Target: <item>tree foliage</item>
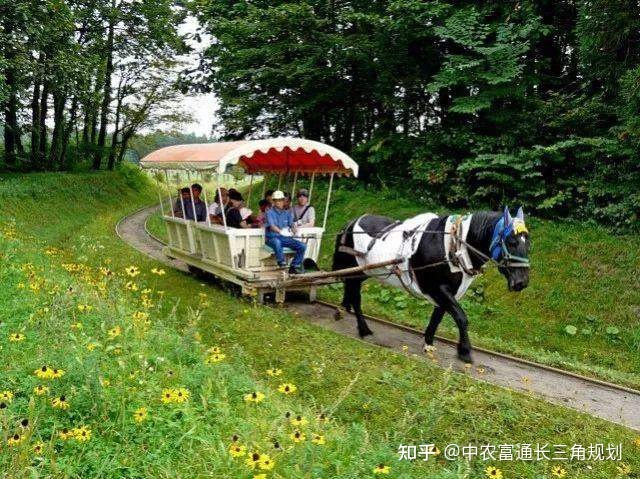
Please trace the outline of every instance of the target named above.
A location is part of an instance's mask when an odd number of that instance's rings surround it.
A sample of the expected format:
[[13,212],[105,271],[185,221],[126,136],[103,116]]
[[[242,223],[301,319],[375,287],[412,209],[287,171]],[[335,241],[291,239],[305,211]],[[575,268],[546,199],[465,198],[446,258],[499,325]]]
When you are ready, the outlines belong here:
[[107,167],[111,169],[120,161],[131,137],[146,123],[167,119],[170,100],[175,99],[178,69],[174,57],[187,48],[177,30],[185,11],[172,0],[88,0],[0,0],[0,121],[3,127],[4,153],[0,168],[15,170],[61,170],[74,168],[77,163],[89,163],[96,169]]
[[485,204],[493,206],[515,201],[546,215],[571,215],[596,219],[622,228],[637,227],[639,207],[640,5],[636,2],[541,0],[493,2],[397,0],[379,1],[279,1],[229,2],[225,0],[193,0],[188,6],[214,41],[204,52],[200,68],[191,78],[196,88],[214,90],[221,100],[219,134],[225,138],[293,134],[327,142],[351,152],[360,161],[365,181],[419,188],[426,195],[457,207]]

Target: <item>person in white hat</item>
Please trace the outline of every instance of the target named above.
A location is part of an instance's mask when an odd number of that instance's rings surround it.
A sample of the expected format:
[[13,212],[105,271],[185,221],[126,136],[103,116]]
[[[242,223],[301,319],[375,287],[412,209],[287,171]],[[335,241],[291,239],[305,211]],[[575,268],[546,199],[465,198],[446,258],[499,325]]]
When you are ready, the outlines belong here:
[[273,249],[279,266],[286,267],[286,262],[283,250],[285,247],[294,250],[296,254],[290,265],[289,273],[300,274],[304,272],[302,265],[306,248],[305,244],[293,238],[296,230],[292,211],[284,208],[285,195],[282,191],[278,190],[273,192],[272,199],[273,207],[268,210],[266,214],[265,227],[266,229],[265,234],[266,244]]

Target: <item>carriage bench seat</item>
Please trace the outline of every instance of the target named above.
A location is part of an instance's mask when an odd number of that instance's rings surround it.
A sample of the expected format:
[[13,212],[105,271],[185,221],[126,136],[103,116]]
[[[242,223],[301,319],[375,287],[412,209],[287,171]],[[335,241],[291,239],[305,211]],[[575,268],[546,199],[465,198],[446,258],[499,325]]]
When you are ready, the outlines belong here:
[[[274,254],[275,253],[273,249],[269,246],[265,244],[262,247],[264,251],[265,251],[270,254]],[[284,254],[295,254],[295,251],[289,248],[285,247],[283,249]]]

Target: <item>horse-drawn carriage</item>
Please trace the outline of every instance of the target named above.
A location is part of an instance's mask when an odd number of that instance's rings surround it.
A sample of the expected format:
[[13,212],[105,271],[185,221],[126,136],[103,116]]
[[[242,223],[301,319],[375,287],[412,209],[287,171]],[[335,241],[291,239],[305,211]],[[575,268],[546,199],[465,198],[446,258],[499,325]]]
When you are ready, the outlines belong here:
[[[361,337],[371,333],[361,312],[360,288],[366,277],[374,277],[391,285],[403,287],[410,294],[432,302],[435,307],[425,334],[426,347],[430,347],[436,330],[444,314],[449,312],[460,329],[459,356],[466,361],[471,361],[466,315],[458,302],[486,262],[494,261],[506,279],[509,290],[520,291],[527,287],[529,279],[529,236],[521,207],[513,218],[506,207],[504,212],[479,212],[462,216],[426,213],[401,221],[374,215],[362,215],[346,225],[336,239],[332,270],[291,275],[277,265],[272,251],[266,246],[264,229],[230,228],[224,220],[222,225],[212,224],[208,214],[205,221],[199,222],[176,217],[169,192],[169,212],[160,198],[163,219],[170,240],[164,251],[168,256],[179,258],[192,267],[203,270],[241,286],[243,293],[257,295],[262,302],[266,293],[275,293],[276,302],[284,301],[285,291],[298,290],[308,291],[311,300],[315,300],[316,288],[322,284],[344,281],[343,307],[355,312]],[[253,178],[255,174],[278,175],[278,189],[285,174],[293,177],[292,193],[299,177],[308,175],[311,193],[316,175],[330,175],[322,227],[301,228],[297,236],[306,243],[306,259],[316,263],[327,221],[334,175],[358,175],[358,165],[346,154],[328,145],[303,139],[278,138],[266,140],[171,146],[154,152],[141,161],[142,168],[163,171],[169,180],[168,170],[180,170],[192,173],[215,172],[218,178],[217,191],[221,199],[221,177],[232,165],[238,165]],[[263,180],[263,192],[267,182]],[[207,206],[206,189],[204,199]]]
[[[255,175],[262,175],[262,196],[264,196],[268,178],[278,177],[277,189],[284,189],[283,179],[289,179],[292,193],[304,179],[312,201],[314,182],[321,177],[328,177],[329,181],[322,223],[313,227],[298,228],[297,237],[306,244],[305,258],[317,262],[328,216],[334,176],[358,176],[358,165],[348,155],[331,146],[310,140],[289,138],[274,139],[169,146],[151,153],[141,161],[142,168],[164,175],[170,188],[159,196],[162,220],[165,225],[168,239],[165,254],[183,261],[191,267],[208,272],[218,277],[239,285],[245,294],[257,295],[261,301],[266,293],[275,293],[277,302],[283,301],[286,290],[301,290],[309,292],[311,300],[315,298],[317,284],[312,281],[314,277],[321,283],[327,279],[321,272],[292,276],[276,264],[272,249],[265,245],[265,228],[232,228],[226,224],[226,217],[222,214],[222,224],[214,224],[207,213],[205,221],[195,221],[182,218],[174,213],[170,181],[173,172],[185,172],[188,179],[207,176],[218,178],[214,189],[221,198],[222,177],[230,168],[239,167],[250,177],[246,201],[250,204]],[[206,209],[210,205],[205,185],[203,198]],[[292,251],[285,249],[285,255],[291,255]]]

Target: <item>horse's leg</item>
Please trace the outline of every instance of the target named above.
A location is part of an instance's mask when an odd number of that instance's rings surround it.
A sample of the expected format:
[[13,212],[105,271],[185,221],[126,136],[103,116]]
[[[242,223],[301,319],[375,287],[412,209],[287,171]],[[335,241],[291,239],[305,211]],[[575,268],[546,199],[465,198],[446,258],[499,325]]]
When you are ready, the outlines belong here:
[[349,279],[345,281],[345,294],[348,299],[348,303],[353,309],[354,314],[356,315],[358,332],[361,338],[374,333],[369,328],[362,314],[361,305],[361,287],[364,280],[362,279]]
[[439,306],[436,306],[433,311],[428,325],[425,330],[424,336],[425,338],[425,346],[429,346],[433,345],[435,333],[445,313],[445,309]]
[[463,309],[448,288],[445,287],[441,288],[443,302],[437,302],[442,307],[452,316],[459,330],[459,340],[457,348],[459,358],[466,363],[472,363],[470,340],[468,336],[468,319]]

